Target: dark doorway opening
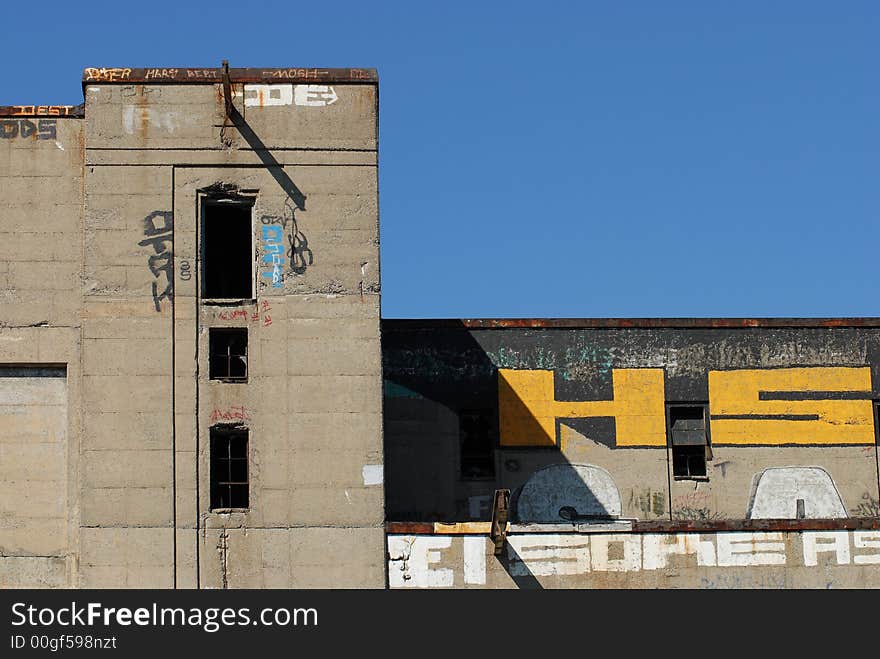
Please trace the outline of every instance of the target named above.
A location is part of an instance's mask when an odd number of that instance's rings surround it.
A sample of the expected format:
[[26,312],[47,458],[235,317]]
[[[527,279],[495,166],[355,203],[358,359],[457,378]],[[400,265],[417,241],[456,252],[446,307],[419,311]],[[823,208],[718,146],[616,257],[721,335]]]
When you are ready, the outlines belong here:
[[253,278],[254,252],[252,242],[252,204],[238,201],[221,201],[207,201],[204,206],[203,238],[204,252],[204,282],[203,297],[210,299],[251,299],[253,295]]

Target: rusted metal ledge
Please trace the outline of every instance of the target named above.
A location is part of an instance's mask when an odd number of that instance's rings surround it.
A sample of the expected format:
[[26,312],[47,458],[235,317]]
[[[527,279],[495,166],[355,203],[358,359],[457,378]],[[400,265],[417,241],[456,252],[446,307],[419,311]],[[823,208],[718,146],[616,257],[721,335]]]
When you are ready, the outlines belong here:
[[0,106],[0,117],[41,117],[64,118],[83,118],[85,107],[83,103],[78,105],[22,105]]
[[861,318],[494,318],[472,319],[382,319],[382,331],[426,329],[499,329],[532,328],[571,329],[588,328],[663,328],[686,329],[713,328],[828,328],[851,327],[880,327],[880,318],[876,317]]
[[[90,83],[148,84],[203,84],[210,83],[219,84],[223,82],[224,68],[158,68],[90,67],[84,69],[82,81],[84,86]],[[368,84],[378,82],[378,72],[372,68],[228,68],[231,83],[335,83]]]
[[[596,533],[620,532],[673,534],[678,533],[711,532],[810,531],[827,531],[880,530],[880,518],[869,517],[863,518],[807,519],[726,520],[672,521],[667,520],[653,521],[621,520],[629,525],[630,530],[614,528],[612,524],[604,523],[595,525]],[[385,522],[386,533],[413,535],[452,535],[469,534],[490,535],[491,522],[461,522],[439,523],[417,522]],[[591,533],[591,524],[532,524],[528,525],[508,524],[509,533]]]

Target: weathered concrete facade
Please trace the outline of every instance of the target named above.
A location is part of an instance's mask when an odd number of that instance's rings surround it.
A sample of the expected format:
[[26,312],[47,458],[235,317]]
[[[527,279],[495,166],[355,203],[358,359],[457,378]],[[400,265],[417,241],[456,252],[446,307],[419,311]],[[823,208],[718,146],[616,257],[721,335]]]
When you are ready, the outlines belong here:
[[[0,248],[4,303],[0,332],[0,587],[298,588],[303,587],[880,587],[880,490],[877,435],[880,394],[880,319],[382,321],[380,329],[376,72],[362,69],[86,69],[83,106],[0,107]],[[511,490],[509,531],[497,555],[489,524],[494,492]]]
[[[873,320],[690,321],[626,321],[383,321],[387,517],[389,521],[389,581],[391,586],[502,586],[537,584],[550,587],[699,586],[880,586],[880,541],[876,403],[880,398],[880,324]],[[495,557],[485,536],[495,489],[511,489],[511,526],[503,561]]]
[[[384,587],[377,169],[377,90],[375,70],[231,69],[227,82],[222,69],[86,69],[83,80],[84,107],[5,107],[0,118],[0,174],[5,190],[1,220],[5,309],[0,320],[0,451],[0,587]],[[228,363],[245,364],[243,373],[214,374],[211,329],[236,328],[244,332],[244,355],[226,345]],[[247,252],[243,293],[204,295],[236,270],[223,254],[239,255]],[[215,500],[215,490],[238,488],[245,499]],[[219,228],[227,221],[246,229],[228,242]],[[217,485],[221,468],[246,486]],[[232,451],[242,450],[246,467],[238,470]],[[228,457],[211,455],[225,440]]]

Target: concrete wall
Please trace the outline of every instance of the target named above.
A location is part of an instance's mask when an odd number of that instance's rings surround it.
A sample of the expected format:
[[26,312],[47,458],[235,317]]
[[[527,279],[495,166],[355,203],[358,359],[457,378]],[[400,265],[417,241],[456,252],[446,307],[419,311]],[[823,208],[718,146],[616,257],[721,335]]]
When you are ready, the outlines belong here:
[[[374,71],[292,69],[232,70],[232,112],[227,113],[220,70],[184,69],[86,69],[84,118],[44,117],[37,108],[23,108],[37,128],[23,137],[4,127],[0,176],[9,191],[2,216],[6,310],[0,323],[0,361],[16,365],[66,365],[65,470],[53,467],[51,524],[63,516],[66,532],[49,543],[35,507],[7,487],[0,492],[0,584],[90,587],[381,587],[385,586],[381,422],[377,168],[377,88]],[[252,203],[254,295],[219,305],[202,296],[202,214],[207,199],[246,198]],[[243,511],[216,512],[210,509],[210,427],[231,421],[249,429],[249,508]],[[248,331],[248,380],[242,384],[208,379],[208,329],[240,326]],[[5,450],[6,468],[25,474],[40,470],[33,456]],[[9,412],[0,416],[5,435],[24,441]],[[5,127],[25,120],[3,115]]]
[[714,533],[638,533],[630,532],[580,533],[568,531],[536,533],[520,532],[509,535],[502,554],[495,556],[493,543],[485,535],[392,535],[388,536],[389,582],[390,588],[692,588],[715,589],[742,588],[778,589],[791,588],[880,588],[880,530],[718,532]]
[[[383,322],[388,519],[396,521],[442,521],[489,520],[492,492],[497,488],[511,489],[513,518],[528,522],[561,523],[560,508],[637,520],[703,521],[794,518],[878,517],[878,474],[874,400],[880,398],[880,331],[875,327],[800,326],[719,328],[643,327],[549,327],[486,329],[464,323],[390,320]],[[707,474],[702,479],[675,476],[667,432],[667,404],[707,404],[709,412]],[[485,410],[490,420],[494,476],[466,479],[460,470],[459,415],[467,410]]]

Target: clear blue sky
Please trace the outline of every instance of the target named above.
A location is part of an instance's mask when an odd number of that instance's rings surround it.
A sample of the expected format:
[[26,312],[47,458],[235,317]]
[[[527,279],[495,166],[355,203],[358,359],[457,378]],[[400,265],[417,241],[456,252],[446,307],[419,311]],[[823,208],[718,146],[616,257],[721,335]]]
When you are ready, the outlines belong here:
[[0,103],[81,103],[81,70],[88,66],[216,66],[226,57],[232,66],[377,67],[380,77],[380,194],[384,317],[880,316],[877,282],[880,190],[880,4],[873,2],[752,1],[728,2],[245,2],[50,2],[6,7],[1,29],[4,54]]

